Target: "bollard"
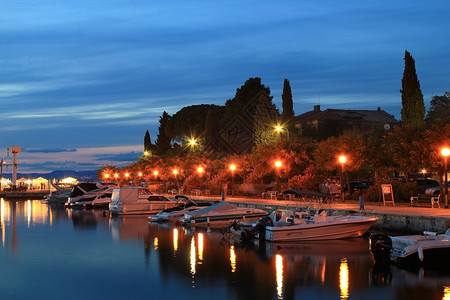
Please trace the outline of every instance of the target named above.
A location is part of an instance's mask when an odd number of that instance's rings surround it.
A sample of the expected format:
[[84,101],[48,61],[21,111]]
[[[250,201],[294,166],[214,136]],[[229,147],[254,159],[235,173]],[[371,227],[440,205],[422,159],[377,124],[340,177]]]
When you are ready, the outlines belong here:
[[359,197],[359,208],[360,210],[364,210],[363,196],[361,194]]
[[223,190],[221,193],[221,198],[223,202],[225,200],[225,196]]

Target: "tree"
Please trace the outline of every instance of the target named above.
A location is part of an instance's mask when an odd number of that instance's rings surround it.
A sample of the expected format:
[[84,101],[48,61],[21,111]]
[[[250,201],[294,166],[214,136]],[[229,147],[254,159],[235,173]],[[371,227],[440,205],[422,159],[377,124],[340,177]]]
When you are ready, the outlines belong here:
[[423,128],[425,125],[424,116],[425,118],[425,108],[424,104],[423,95],[420,89],[420,84],[416,73],[415,64],[414,60],[408,51],[405,51],[405,66],[402,81],[402,89],[400,90],[401,94],[402,103],[401,116],[403,125],[407,126],[412,125],[419,128]]
[[156,153],[160,155],[164,154],[171,149],[171,137],[166,134],[166,127],[168,123],[170,120],[170,116],[165,110],[159,120],[160,124],[159,128],[159,133],[156,141],[155,143],[155,147]]
[[[256,77],[248,79],[239,89],[238,87],[234,98],[227,100],[225,105],[226,109],[224,117],[222,119],[222,124],[226,124],[230,120],[240,113],[242,109],[262,91],[263,91],[268,95],[270,95],[270,88],[265,86],[261,82],[261,78]],[[271,95],[269,99],[272,99]]]
[[433,124],[437,122],[442,122],[440,123],[446,124],[450,123],[450,92],[448,91],[441,96],[433,96],[430,102],[430,108],[427,114],[427,118],[428,123]]
[[294,133],[295,129],[294,122],[294,114],[293,105],[292,94],[290,84],[288,79],[285,79],[284,82],[282,97],[282,113],[281,118],[283,125],[290,133]]
[[151,138],[148,130],[147,130],[144,137],[144,152],[151,153],[152,147]]

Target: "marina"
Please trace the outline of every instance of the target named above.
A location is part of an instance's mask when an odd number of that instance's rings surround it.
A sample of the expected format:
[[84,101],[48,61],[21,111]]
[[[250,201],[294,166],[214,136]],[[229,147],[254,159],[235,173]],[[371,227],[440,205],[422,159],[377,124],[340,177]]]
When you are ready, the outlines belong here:
[[192,299],[302,299],[307,295],[314,295],[313,299],[397,299],[400,292],[407,299],[443,299],[449,296],[450,274],[440,274],[427,270],[415,273],[392,266],[381,268],[377,266],[369,250],[367,237],[353,239],[291,243],[259,243],[243,244],[236,238],[227,236],[216,230],[209,231],[201,227],[185,227],[172,224],[149,223],[146,216],[104,216],[98,210],[66,209],[63,205],[47,204],[35,200],[19,201],[1,201],[1,217],[2,249],[0,259],[3,270],[0,282],[0,299],[78,299],[82,297],[105,299],[181,298]]

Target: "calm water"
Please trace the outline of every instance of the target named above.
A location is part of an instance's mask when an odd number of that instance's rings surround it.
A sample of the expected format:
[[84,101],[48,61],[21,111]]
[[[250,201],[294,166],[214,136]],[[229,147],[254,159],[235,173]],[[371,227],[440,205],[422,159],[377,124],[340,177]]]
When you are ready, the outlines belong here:
[[60,206],[53,207],[38,201],[11,202],[1,200],[1,214],[0,299],[162,299],[256,299],[450,299],[450,275],[437,275],[427,271],[412,273],[392,267],[386,271],[375,266],[365,239],[359,239],[322,243],[277,244],[251,245],[244,246],[217,231],[195,230],[167,225],[149,224],[145,217],[110,218],[101,216],[98,211],[67,210]]

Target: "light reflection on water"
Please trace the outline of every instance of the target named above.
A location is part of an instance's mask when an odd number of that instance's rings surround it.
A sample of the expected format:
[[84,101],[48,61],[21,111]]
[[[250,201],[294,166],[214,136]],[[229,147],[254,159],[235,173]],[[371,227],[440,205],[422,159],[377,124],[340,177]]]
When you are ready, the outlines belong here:
[[121,299],[138,299],[164,297],[168,299],[300,299],[449,299],[450,277],[424,273],[416,274],[392,267],[388,269],[376,266],[368,250],[368,242],[363,239],[302,243],[255,243],[242,245],[237,238],[224,237],[220,232],[201,229],[177,227],[166,224],[149,224],[146,217],[129,217],[111,218],[102,216],[98,211],[66,210],[62,207],[47,206],[39,201],[11,202],[0,200],[0,222],[2,239],[0,285],[0,299]]

